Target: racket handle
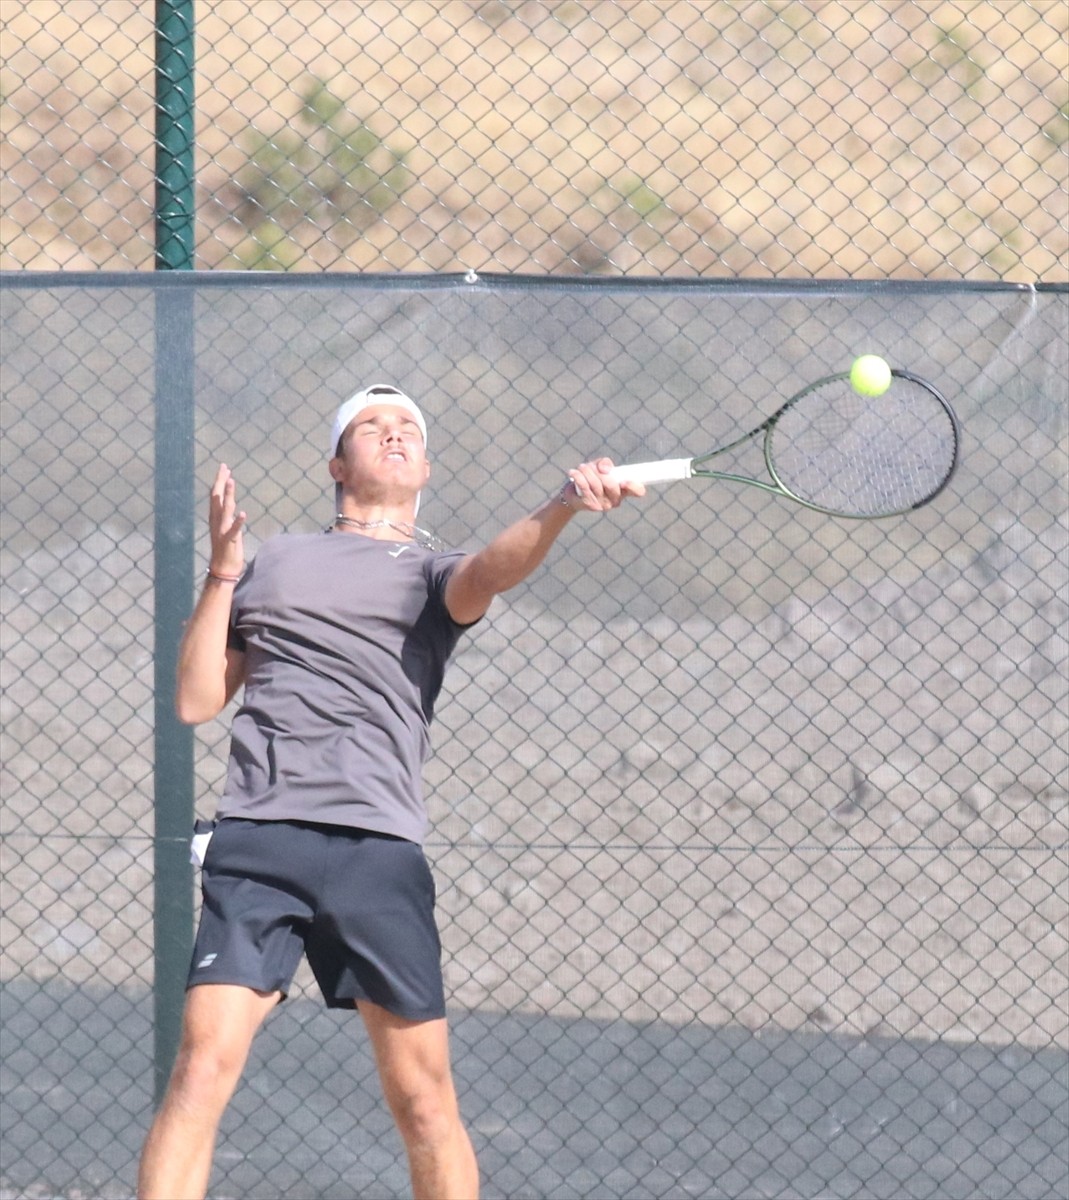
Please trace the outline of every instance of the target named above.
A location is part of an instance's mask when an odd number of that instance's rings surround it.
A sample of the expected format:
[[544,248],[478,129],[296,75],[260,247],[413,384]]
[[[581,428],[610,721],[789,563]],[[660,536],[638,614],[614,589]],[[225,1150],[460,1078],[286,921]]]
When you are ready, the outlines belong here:
[[651,483],[660,483],[688,479],[692,474],[692,458],[681,458],[631,464],[625,464],[612,468],[611,477],[620,482]]

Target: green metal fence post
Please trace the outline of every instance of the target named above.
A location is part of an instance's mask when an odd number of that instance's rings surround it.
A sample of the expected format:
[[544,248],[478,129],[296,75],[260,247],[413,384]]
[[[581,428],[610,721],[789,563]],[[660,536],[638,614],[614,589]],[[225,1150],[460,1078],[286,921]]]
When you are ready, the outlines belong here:
[[[159,287],[156,297],[155,585],[155,882],[154,923],[155,1095],[158,1104],[166,1087],[179,1042],[184,989],[193,937],[193,877],[187,849],[193,820],[193,740],[191,730],[178,722],[173,705],[179,637],[188,611],[193,562],[194,389],[193,287]],[[189,272],[193,265],[194,192],[194,0],[156,0],[156,270]]]
[[166,270],[191,270],[193,265],[194,201],[194,23],[193,0],[156,0],[156,167],[155,222],[156,268]]

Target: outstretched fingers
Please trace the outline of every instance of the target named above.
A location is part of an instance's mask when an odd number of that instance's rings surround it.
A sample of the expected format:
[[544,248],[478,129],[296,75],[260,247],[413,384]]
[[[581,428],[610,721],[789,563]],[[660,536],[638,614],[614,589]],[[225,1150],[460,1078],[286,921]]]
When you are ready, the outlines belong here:
[[240,573],[244,566],[243,533],[247,518],[246,512],[238,510],[236,500],[236,480],[227,464],[220,464],[210,491],[209,524],[212,552],[212,569],[221,572]]

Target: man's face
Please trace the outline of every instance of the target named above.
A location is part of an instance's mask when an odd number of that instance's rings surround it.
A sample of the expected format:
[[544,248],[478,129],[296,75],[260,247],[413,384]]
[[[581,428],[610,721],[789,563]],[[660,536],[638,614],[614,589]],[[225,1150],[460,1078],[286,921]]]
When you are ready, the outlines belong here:
[[430,470],[420,429],[412,414],[405,408],[384,403],[367,407],[357,414],[344,432],[340,442],[342,452],[330,461],[331,476],[351,494],[370,503],[414,498],[427,482]]

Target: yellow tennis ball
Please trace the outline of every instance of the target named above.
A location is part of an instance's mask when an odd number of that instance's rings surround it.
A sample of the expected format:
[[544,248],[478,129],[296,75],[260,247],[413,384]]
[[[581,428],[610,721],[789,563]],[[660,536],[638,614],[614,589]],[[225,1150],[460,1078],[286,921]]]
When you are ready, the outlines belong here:
[[857,393],[864,396],[880,396],[888,390],[892,380],[891,368],[884,359],[876,355],[862,355],[853,362],[849,374],[850,383]]

